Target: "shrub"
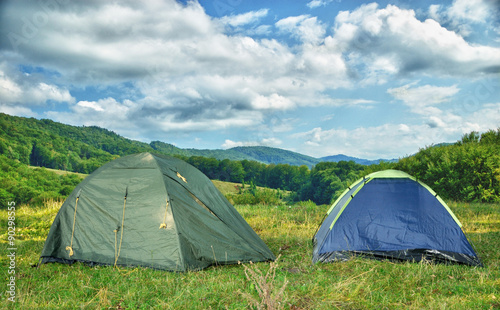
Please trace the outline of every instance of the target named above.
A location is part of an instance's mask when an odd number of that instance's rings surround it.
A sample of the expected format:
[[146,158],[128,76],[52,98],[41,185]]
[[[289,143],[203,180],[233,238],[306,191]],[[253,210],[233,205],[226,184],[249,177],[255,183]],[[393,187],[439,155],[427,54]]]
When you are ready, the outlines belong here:
[[254,189],[252,190],[246,190],[236,194],[227,194],[226,197],[232,204],[249,205],[255,205],[259,204],[268,205],[280,205],[283,203],[281,199],[281,192],[269,189]]
[[480,136],[476,133],[471,133],[464,136],[462,140],[453,145],[441,146],[431,146],[421,150],[415,155],[402,159],[396,164],[396,168],[409,173],[430,186],[443,198],[459,201],[476,202],[500,202],[500,137],[500,128],[497,132],[490,131]]

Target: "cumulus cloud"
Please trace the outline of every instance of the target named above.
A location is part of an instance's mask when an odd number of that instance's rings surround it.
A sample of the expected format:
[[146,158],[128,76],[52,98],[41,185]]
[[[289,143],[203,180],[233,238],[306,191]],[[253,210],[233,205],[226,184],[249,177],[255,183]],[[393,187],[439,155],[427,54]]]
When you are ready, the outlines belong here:
[[70,111],[64,112],[58,112],[52,111],[46,112],[46,117],[47,116],[57,121],[74,125],[84,125],[88,126],[95,125],[112,130],[120,129],[120,131],[124,129],[131,132],[137,129],[137,125],[129,121],[130,115],[135,109],[134,101],[126,100],[123,102],[119,102],[112,98],[104,98],[96,101],[80,101],[70,105]]
[[294,106],[293,102],[289,99],[274,93],[269,96],[258,95],[252,102],[253,107],[257,109],[262,109],[264,110],[268,109],[283,110],[292,108]]
[[476,127],[475,131],[485,131],[491,129],[499,128],[500,124],[499,125],[500,115],[500,102],[496,102],[498,103],[493,103],[487,104],[470,115],[467,123],[472,125],[472,126]]
[[18,111],[22,115],[26,115],[27,111],[30,107],[41,106],[45,105],[48,101],[59,102],[65,102],[70,103],[75,101],[67,89],[61,88],[55,85],[46,83],[41,80],[36,76],[32,76],[27,73],[22,73],[11,68],[4,63],[0,63],[0,104],[6,112],[7,106],[11,106],[10,111]]
[[357,75],[365,78],[374,75],[408,75],[424,72],[441,76],[464,76],[472,74],[490,73],[500,68],[500,49],[496,47],[472,45],[465,41],[463,37],[443,27],[436,21],[432,19],[421,21],[417,19],[413,10],[405,10],[392,5],[380,9],[376,3],[366,4],[351,12],[349,11],[340,12],[335,19],[335,34],[330,38],[326,38],[325,43],[332,49],[342,49],[343,53],[348,53],[347,62]]
[[[303,140],[303,149],[307,149],[307,154],[318,157],[334,154],[345,154],[361,158],[376,159],[380,158],[381,154],[387,158],[395,158],[416,153],[420,148],[442,142],[454,142],[461,136],[472,131],[486,131],[497,126],[500,115],[500,103],[496,103],[484,107],[472,114],[462,117],[446,113],[441,117],[431,117],[427,122],[420,124],[398,123],[390,123],[377,126],[366,127],[362,126],[354,129],[335,128],[326,130],[320,127],[292,135],[293,138]],[[431,122],[436,123],[431,126]]]
[[495,1],[483,0],[454,0],[452,4],[447,11],[448,16],[453,20],[458,22],[463,21],[468,21],[476,23],[483,23],[489,18],[493,8],[492,6]]
[[[462,107],[452,108],[441,108],[442,105],[451,104],[456,104],[454,98],[461,90],[455,85],[445,87],[428,85],[418,86],[416,82],[399,87],[389,89],[388,93],[408,106],[411,112],[421,117],[413,119],[412,123],[391,123],[375,126],[366,127],[362,126],[354,129],[335,128],[331,129],[325,129],[318,127],[299,133],[293,134],[292,137],[303,141],[309,155],[320,157],[332,154],[346,154],[363,158],[377,159],[382,153],[387,158],[395,158],[417,152],[419,148],[441,142],[454,142],[461,136],[472,131],[477,131],[481,132],[498,127],[500,116],[500,103],[496,102],[475,106],[473,111],[464,111],[460,114],[458,113]],[[480,96],[486,96],[485,89],[480,89]]]
[[[137,2],[131,1],[112,2],[98,1],[75,2],[53,1],[32,3],[25,1],[10,1],[0,17],[0,58],[17,55],[10,70],[0,66],[0,99],[3,103],[1,109],[27,115],[32,107],[63,103],[67,105],[63,113],[56,108],[42,116],[74,124],[99,125],[131,137],[138,136],[167,140],[165,134],[233,128],[266,126],[274,114],[306,107],[328,106],[333,108],[342,106],[371,107],[377,102],[371,99],[336,97],[336,90],[379,85],[421,74],[438,78],[488,75],[500,69],[500,48],[468,43],[462,36],[441,26],[438,19],[443,17],[443,12],[464,19],[453,10],[461,5],[478,19],[484,11],[457,0],[449,10],[444,6],[434,6],[430,11],[435,19],[419,20],[414,12],[391,5],[381,9],[377,4],[363,5],[355,10],[340,12],[335,18],[333,27],[328,26],[328,22],[311,15],[292,16],[280,19],[273,25],[260,24],[269,14],[270,10],[265,9],[217,18],[210,17],[196,0],[182,4],[174,0]],[[416,111],[420,103],[425,128],[443,127],[454,115],[439,108],[458,92],[458,86],[441,87],[408,85],[389,89],[389,94]],[[102,92],[101,99],[74,98],[69,91],[97,86]],[[329,139],[328,131],[320,129],[310,133],[309,143],[320,145]],[[124,84],[130,88],[133,95],[120,97],[108,94],[105,90]],[[42,67],[42,73],[29,75],[15,67],[20,64]],[[251,141],[278,145],[281,140],[272,136],[261,136]],[[307,3],[311,9],[333,1],[314,0]],[[39,77],[50,71],[55,73],[45,80]],[[275,39],[268,37],[271,31],[279,32]],[[405,127],[392,124],[387,130]]]
[[[487,27],[488,31],[495,33],[498,26],[498,17],[500,13],[500,1],[496,0],[454,0],[449,7],[442,5],[431,5],[429,8],[429,16],[447,28],[458,33],[459,34],[464,37],[472,36],[478,30],[474,28],[479,25]],[[488,22],[495,21],[497,26]]]
[[173,0],[162,2],[146,1],[137,6],[133,2],[110,3],[106,2],[64,3],[53,1],[54,5],[47,8],[41,2],[36,5],[28,5],[23,1],[10,2],[2,17],[2,27],[5,34],[1,36],[2,46],[13,49],[24,55],[28,60],[38,64],[55,68],[69,78],[86,82],[97,80],[101,82],[114,82],[121,79],[140,78],[148,73],[143,69],[152,63],[163,64],[164,68],[179,70],[184,69],[175,61],[186,60],[178,57],[189,54],[185,52],[195,41],[219,32],[218,26],[211,19],[197,2],[191,2],[185,7]]
[[422,135],[422,129],[429,133],[428,126],[412,126],[404,124],[385,124],[385,125],[369,127],[361,127],[351,130],[339,128],[326,130],[318,127],[306,132],[295,134],[294,137],[304,139],[304,147],[309,148],[309,154],[319,157],[334,154],[346,154],[352,156],[363,158],[376,159],[379,154],[386,154],[387,157],[396,157],[405,153],[409,154],[416,151],[420,146],[425,145],[425,141],[431,141],[428,136]]
[[387,92],[393,96],[393,97],[402,101],[407,105],[413,108],[416,108],[428,106],[434,106],[441,103],[450,101],[454,95],[456,95],[460,90],[456,85],[445,87],[429,85],[414,87],[417,83],[416,82],[396,88],[390,88]]
[[263,17],[267,16],[269,10],[267,9],[261,9],[257,11],[253,11],[241,14],[236,15],[224,16],[219,19],[223,24],[228,25],[234,27],[239,27],[250,24],[254,24],[258,22]]
[[252,11],[241,14],[234,15],[224,16],[217,20],[223,25],[224,25],[228,33],[250,36],[265,36],[271,34],[272,30],[272,25],[261,24],[262,19],[268,15],[269,9],[265,8],[257,11]]
[[222,146],[223,149],[227,149],[236,147],[245,146],[260,146],[279,147],[282,143],[282,141],[276,138],[264,138],[264,139],[257,141],[233,141],[229,139],[226,139]]
[[455,85],[446,87],[429,85],[419,86],[414,86],[419,82],[415,82],[396,88],[391,88],[386,91],[396,99],[401,100],[406,106],[410,107],[410,111],[423,117],[422,121],[430,127],[433,128],[440,128],[446,131],[454,131],[456,126],[462,122],[462,117],[448,110],[450,109],[444,110],[439,107],[442,104],[452,101],[455,95],[459,93],[460,89]]
[[335,1],[339,2],[342,0],[312,0],[305,5],[311,9],[317,8],[319,7],[328,5],[330,3]]
[[293,16],[285,18],[280,20],[275,24],[277,28],[284,32],[288,32],[294,37],[305,43],[314,44],[318,44],[324,39],[325,31],[326,33],[325,27],[316,17],[312,17],[308,15],[301,15],[299,16]]

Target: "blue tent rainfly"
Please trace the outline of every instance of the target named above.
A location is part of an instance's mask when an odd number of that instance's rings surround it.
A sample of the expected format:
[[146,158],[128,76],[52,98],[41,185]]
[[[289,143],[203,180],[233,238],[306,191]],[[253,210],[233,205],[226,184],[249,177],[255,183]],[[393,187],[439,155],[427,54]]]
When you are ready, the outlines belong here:
[[313,239],[313,262],[326,262],[346,260],[355,255],[363,255],[373,258],[417,261],[426,260],[450,263],[457,263],[475,266],[483,265],[462,230],[460,222],[447,205],[431,188],[404,172],[395,170],[386,170],[373,173],[360,179],[349,187],[333,204]]

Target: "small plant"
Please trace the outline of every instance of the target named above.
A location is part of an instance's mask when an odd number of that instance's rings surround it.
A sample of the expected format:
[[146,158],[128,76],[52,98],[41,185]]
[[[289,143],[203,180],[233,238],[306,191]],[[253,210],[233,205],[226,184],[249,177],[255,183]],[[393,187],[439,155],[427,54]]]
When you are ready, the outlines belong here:
[[285,277],[283,285],[279,288],[277,287],[276,280],[276,270],[278,265],[277,262],[279,260],[280,256],[275,261],[270,263],[270,267],[264,276],[263,272],[255,266],[251,261],[249,266],[243,264],[245,275],[248,281],[250,281],[253,287],[257,290],[260,300],[256,298],[251,294],[243,292],[240,290],[237,291],[246,299],[250,302],[250,305],[255,306],[258,310],[265,309],[269,310],[282,309],[284,308],[284,301],[283,303],[285,289],[288,283]]

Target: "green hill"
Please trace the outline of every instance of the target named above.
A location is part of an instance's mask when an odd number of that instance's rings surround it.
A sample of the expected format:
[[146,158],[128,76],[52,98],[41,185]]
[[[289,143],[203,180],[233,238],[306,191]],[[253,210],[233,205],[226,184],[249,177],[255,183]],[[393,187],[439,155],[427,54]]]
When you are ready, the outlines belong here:
[[260,146],[250,147],[237,147],[225,150],[219,149],[182,149],[168,143],[160,141],[153,141],[149,144],[125,138],[109,130],[95,126],[72,126],[45,119],[40,120],[33,118],[18,117],[0,113],[0,152],[9,158],[16,159],[23,163],[57,169],[68,170],[84,173],[90,173],[102,164],[119,156],[148,151],[185,157],[197,156],[210,157],[220,160],[249,160],[269,164],[286,164],[298,166],[304,165],[311,167],[322,160],[315,158],[294,152],[276,148]]
[[288,164],[298,166],[305,165],[310,167],[317,164],[322,160],[298,153],[282,149],[262,146],[254,146],[252,147],[237,147],[229,149],[228,151],[234,152],[239,154],[243,154],[250,157],[251,159],[268,164]]

